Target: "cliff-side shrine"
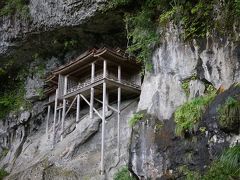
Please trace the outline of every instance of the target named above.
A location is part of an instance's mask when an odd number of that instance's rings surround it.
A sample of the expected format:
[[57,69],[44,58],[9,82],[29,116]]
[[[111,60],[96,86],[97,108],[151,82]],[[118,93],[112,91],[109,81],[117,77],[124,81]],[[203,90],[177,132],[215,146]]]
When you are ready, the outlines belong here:
[[[120,128],[119,126],[121,118],[121,100],[139,96],[141,89],[141,77],[140,73],[141,69],[141,64],[137,63],[135,58],[131,57],[120,49],[112,50],[107,48],[97,49],[99,50],[94,49],[84,53],[74,60],[60,67],[51,73],[46,79],[46,84],[45,95],[49,97],[49,102],[46,104],[48,109],[46,131],[47,135],[49,131],[49,120],[51,109],[54,113],[53,122],[53,130],[52,141],[54,146],[56,140],[55,136],[57,129],[60,129],[61,138],[59,139],[62,141],[64,137],[65,123],[66,118],[71,112],[76,114],[76,125],[81,121],[80,112],[83,107],[89,107],[89,118],[93,118],[94,116],[98,116],[105,122],[106,114],[109,108],[117,113],[118,135],[117,147],[119,156],[119,142]],[[102,174],[104,173],[104,155],[105,123],[102,124],[101,157],[100,169]],[[110,106],[117,103],[117,108]],[[56,128],[59,124],[61,128]],[[99,103],[102,107],[99,108]],[[98,108],[96,106],[98,103]]]

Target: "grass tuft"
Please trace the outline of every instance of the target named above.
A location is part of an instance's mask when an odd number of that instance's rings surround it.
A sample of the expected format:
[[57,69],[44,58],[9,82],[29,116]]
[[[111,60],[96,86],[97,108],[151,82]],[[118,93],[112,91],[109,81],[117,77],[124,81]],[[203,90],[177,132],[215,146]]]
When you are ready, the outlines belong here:
[[190,101],[189,101],[181,106],[176,110],[175,114],[176,130],[175,128],[176,135],[180,136],[184,134],[185,132],[189,132],[193,131],[195,126],[196,126],[205,110],[207,105],[213,100],[216,95],[215,93],[212,93],[209,95],[198,97]]
[[114,180],[136,180],[136,178],[134,178],[126,166],[122,167],[114,176]]
[[135,126],[135,124],[141,120],[144,116],[144,114],[142,113],[135,113],[137,114],[133,114],[132,118],[129,120],[129,124],[131,127]]
[[220,158],[211,165],[207,172],[203,177],[202,179],[205,180],[228,180],[226,179],[232,180],[239,179],[240,175],[240,145],[237,145],[231,148],[230,148],[224,152]]

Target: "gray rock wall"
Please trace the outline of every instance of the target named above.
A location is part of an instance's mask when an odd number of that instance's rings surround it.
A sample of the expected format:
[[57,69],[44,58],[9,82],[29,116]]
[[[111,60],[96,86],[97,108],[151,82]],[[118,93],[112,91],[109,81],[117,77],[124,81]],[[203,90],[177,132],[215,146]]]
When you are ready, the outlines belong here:
[[[147,72],[143,82],[138,111],[146,111],[147,116],[139,123],[133,129],[131,148],[131,162],[134,173],[141,179],[171,178],[184,179],[182,175],[178,173],[177,168],[186,165],[192,170],[196,170],[202,172],[216,155],[221,153],[224,148],[229,146],[234,140],[235,144],[239,138],[239,133],[229,132],[223,132],[217,124],[217,104],[210,105],[210,112],[216,112],[213,114],[204,116],[204,123],[200,124],[208,129],[204,137],[198,130],[193,138],[180,138],[175,135],[175,126],[173,114],[178,107],[186,102],[190,99],[204,94],[209,84],[213,85],[216,89],[221,88],[227,90],[232,84],[240,81],[239,71],[240,53],[240,46],[238,41],[233,42],[223,38],[209,37],[205,39],[191,42],[184,42],[179,38],[180,32],[171,25],[166,32],[166,36],[163,39],[160,47],[156,49],[152,59],[153,67],[153,72]],[[183,83],[188,82],[189,93],[184,92]],[[228,95],[231,96],[231,89]]]
[[[131,129],[128,124],[128,121],[136,109],[138,101],[133,99],[123,102],[121,108],[124,109],[121,114],[121,121],[120,126],[121,130],[120,137],[120,159],[117,155],[117,117],[116,113],[109,112],[106,124],[105,155],[105,176],[100,176],[100,163],[101,141],[101,121],[98,117],[94,117],[92,120],[86,115],[77,125],[75,129],[67,134],[61,143],[59,134],[56,138],[56,144],[52,150],[52,136],[48,137],[45,132],[45,127],[46,115],[43,110],[38,116],[28,116],[29,112],[22,113],[19,119],[24,119],[25,123],[24,134],[22,140],[18,135],[12,140],[10,150],[6,157],[0,162],[0,166],[11,172],[11,175],[6,178],[8,179],[15,180],[24,180],[28,178],[36,180],[47,179],[60,179],[64,180],[71,179],[112,179],[113,175],[121,167],[128,164],[129,160],[129,155],[128,151],[131,134]],[[74,113],[66,120],[66,128],[71,121],[75,119]],[[49,133],[51,134],[52,130],[52,122],[51,120]],[[19,125],[17,131],[22,127]],[[34,122],[39,122],[35,124]]]
[[[169,119],[176,108],[187,100],[186,94],[181,86],[184,80],[195,76],[200,80],[199,83],[204,82],[210,83],[217,89],[221,86],[226,89],[235,82],[239,82],[240,78],[239,70],[240,66],[239,64],[240,58],[240,48],[239,43],[226,40],[224,41],[210,37],[200,43],[195,41],[191,42],[182,42],[179,37],[180,32],[170,25],[160,47],[156,49],[152,59],[153,67],[153,72],[146,75],[142,87],[142,91],[138,108],[138,110],[146,110],[151,114],[157,115],[158,119]],[[198,87],[202,94],[203,88],[204,87]]]
[[53,0],[49,1],[43,0],[30,0],[28,7],[30,11],[30,19],[26,18],[21,18],[17,13],[13,18],[9,17],[1,17],[0,22],[0,54],[6,53],[9,48],[17,45],[19,41],[16,39],[21,38],[21,42],[22,41],[27,37],[32,34],[40,33],[45,31],[53,31],[53,30],[69,26],[74,26],[81,25],[92,17],[101,9],[104,4],[105,0],[78,1],[76,0],[67,1],[63,0]]

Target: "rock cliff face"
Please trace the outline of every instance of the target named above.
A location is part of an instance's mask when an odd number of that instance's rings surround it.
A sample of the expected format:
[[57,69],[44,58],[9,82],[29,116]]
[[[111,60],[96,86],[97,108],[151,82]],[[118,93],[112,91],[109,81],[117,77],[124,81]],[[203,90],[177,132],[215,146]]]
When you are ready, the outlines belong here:
[[121,13],[117,12],[110,12],[107,14],[102,11],[106,4],[106,0],[95,0],[85,1],[73,0],[69,1],[61,0],[41,1],[35,0],[30,0],[28,4],[29,12],[28,17],[22,17],[18,14],[6,16],[0,18],[0,56],[2,60],[7,59],[11,56],[22,62],[31,61],[34,53],[48,53],[58,55],[62,52],[56,51],[56,47],[63,45],[68,40],[78,41],[78,45],[77,47],[78,53],[87,49],[87,48],[100,47],[104,45],[112,47],[122,46],[126,44],[126,39],[123,35],[123,31],[124,27]]
[[[227,97],[239,95],[238,90],[232,90],[226,91],[224,95],[219,95],[202,117],[201,126],[206,127],[206,131],[203,135],[198,130],[195,136],[187,140],[176,136],[174,131],[175,127],[173,112],[174,113],[176,108],[183,104],[189,99],[203,95],[209,83],[216,88],[227,89],[234,83],[238,83],[240,79],[239,72],[240,49],[239,42],[230,42],[228,39],[222,40],[211,37],[204,40],[200,43],[195,41],[187,43],[182,42],[179,38],[179,31],[170,26],[162,44],[155,52],[152,59],[153,65],[153,72],[147,74],[144,79],[140,101],[138,107],[138,111],[145,110],[148,115],[133,130],[131,149],[131,162],[135,173],[144,179],[165,177],[172,178],[184,178],[177,174],[177,167],[185,165],[189,165],[191,170],[198,170],[203,171],[212,159],[230,144],[239,142],[239,121],[237,125],[237,133],[225,132],[219,127],[217,119],[217,107],[225,102]],[[189,98],[184,90],[183,86],[184,81],[189,79]],[[160,130],[155,129],[161,124]]]
[[[234,130],[227,130],[221,127],[217,119],[217,108],[224,103],[229,96],[240,96],[239,87],[230,86],[240,81],[240,45],[238,41],[231,41],[225,38],[208,37],[200,41],[184,42],[179,39],[180,32],[174,26],[170,25],[160,46],[155,50],[152,58],[153,72],[146,72],[142,86],[140,100],[127,99],[122,105],[121,138],[120,160],[117,156],[117,133],[116,114],[109,112],[108,120],[106,124],[108,131],[106,138],[106,168],[105,177],[99,174],[101,131],[101,120],[95,117],[91,121],[87,116],[75,127],[70,127],[62,142],[57,142],[56,146],[52,149],[52,142],[45,132],[46,122],[46,110],[44,106],[45,100],[40,100],[36,89],[42,87],[43,83],[39,75],[31,75],[26,80],[26,98],[32,101],[33,107],[18,114],[10,114],[4,121],[0,121],[0,138],[7,136],[7,143],[1,139],[0,154],[4,152],[4,147],[8,147],[9,151],[4,158],[0,156],[0,166],[11,173],[6,179],[17,180],[33,179],[40,180],[60,179],[65,180],[76,179],[112,179],[115,172],[124,165],[128,165],[130,170],[140,179],[184,179],[183,175],[178,171],[179,167],[186,165],[189,169],[204,172],[206,168],[215,157],[222,153],[223,149],[239,142],[239,122]],[[117,46],[124,47],[126,42],[122,13],[118,12],[109,12],[105,13],[101,11],[105,5],[105,0],[80,1],[76,0],[29,0],[30,19],[24,19],[17,16],[0,18],[0,60],[7,61],[10,55],[21,62],[32,61],[32,54],[41,51],[50,55],[45,59],[46,65],[45,73],[66,62],[73,55],[80,53],[88,48],[105,45],[113,47]],[[224,93],[218,95],[204,113],[198,127],[204,127],[204,132],[197,128],[188,138],[176,136],[175,131],[174,113],[178,107],[194,97],[205,95],[208,85],[212,85],[217,89],[226,89]],[[80,46],[70,52],[60,52],[55,42],[61,39],[77,39]],[[136,110],[144,113],[144,118],[132,128],[128,125],[128,121]],[[189,95],[184,89],[182,85],[185,81],[189,81]],[[68,126],[74,121],[73,117],[67,120]],[[32,67],[39,66],[33,63]]]
[[[1,160],[1,167],[3,167],[11,173],[7,178],[8,179],[16,180],[35,179],[87,179],[112,179],[113,175],[119,168],[127,163],[129,158],[128,150],[129,148],[129,141],[131,134],[131,128],[129,128],[127,121],[136,109],[137,103],[137,99],[133,99],[124,102],[122,105],[122,120],[120,126],[121,130],[120,137],[120,157],[117,156],[117,129],[116,114],[109,111],[107,118],[107,122],[105,126],[107,131],[105,140],[106,142],[105,164],[106,172],[104,176],[100,176],[100,163],[101,141],[101,120],[97,116],[90,120],[89,116],[84,116],[75,128],[69,128],[66,133],[63,141],[57,142],[56,146],[52,147],[52,121],[50,124],[51,129],[47,135],[45,130],[46,124],[46,115],[42,109],[38,115],[34,115],[35,112],[25,112],[21,113],[20,117],[13,117],[8,119],[8,122],[12,122],[10,127],[8,126],[11,131],[16,133],[9,138],[11,142],[11,146],[9,151],[5,158]],[[70,127],[71,123],[75,121],[75,117],[73,114],[66,122],[66,127]],[[40,103],[37,107],[44,107]],[[56,127],[60,128],[60,123]],[[15,131],[11,128],[15,126]],[[52,114],[50,119],[53,119]]]

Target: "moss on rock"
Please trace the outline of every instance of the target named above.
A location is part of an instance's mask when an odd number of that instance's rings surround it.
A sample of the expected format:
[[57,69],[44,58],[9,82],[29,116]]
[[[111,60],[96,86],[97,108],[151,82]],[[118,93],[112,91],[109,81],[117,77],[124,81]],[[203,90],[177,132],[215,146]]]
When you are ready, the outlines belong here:
[[228,131],[234,131],[239,128],[240,118],[240,101],[235,97],[229,96],[226,100],[224,104],[219,106],[218,109],[219,119],[219,123],[221,127],[222,128]]

